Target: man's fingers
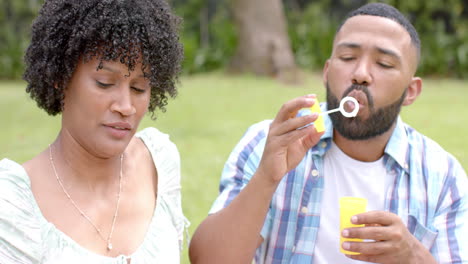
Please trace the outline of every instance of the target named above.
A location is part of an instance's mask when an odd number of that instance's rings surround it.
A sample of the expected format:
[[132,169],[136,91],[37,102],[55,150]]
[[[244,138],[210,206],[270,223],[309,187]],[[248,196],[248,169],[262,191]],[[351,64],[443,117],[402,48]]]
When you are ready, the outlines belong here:
[[349,228],[344,232],[343,236],[349,238],[372,239],[370,240],[381,241],[390,240],[392,236],[390,232],[389,227],[381,226],[368,226],[364,227],[359,227]]
[[370,211],[363,213],[359,214],[352,217],[351,220],[353,224],[375,225],[379,225],[386,226],[391,225],[397,221],[401,221],[399,217],[396,215],[392,213],[384,211]]
[[310,107],[316,102],[315,98],[317,97],[314,95],[306,95],[304,96],[298,97],[291,100],[283,104],[273,122],[274,123],[281,123],[295,116],[300,109],[303,108]]
[[309,126],[302,129],[294,129],[285,133],[278,135],[278,139],[279,139],[281,143],[280,144],[285,146],[290,144],[292,142],[296,141],[301,138],[305,137],[309,134],[317,133],[316,132],[315,128],[312,124],[312,126]]
[[343,248],[348,251],[357,252],[358,252],[364,255],[378,255],[385,254],[390,252],[394,249],[391,242],[344,242],[343,244]]
[[316,113],[312,113],[314,114],[304,116],[291,118],[281,123],[273,124],[272,125],[270,129],[273,134],[277,136],[279,136],[299,129],[299,128],[303,130],[304,126],[308,125],[313,122],[318,118],[318,114]]
[[314,126],[313,131],[313,133],[310,133],[304,137],[303,144],[305,149],[309,149],[316,145],[319,141],[321,137],[325,132],[324,131],[322,132],[317,133],[317,132]]

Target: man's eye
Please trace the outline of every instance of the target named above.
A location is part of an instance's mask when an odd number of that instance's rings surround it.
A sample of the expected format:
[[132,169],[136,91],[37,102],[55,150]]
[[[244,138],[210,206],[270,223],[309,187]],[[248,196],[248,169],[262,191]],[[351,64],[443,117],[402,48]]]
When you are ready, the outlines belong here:
[[350,61],[354,59],[354,57],[341,57],[340,59],[343,61]]
[[379,65],[384,68],[391,69],[389,68],[393,68],[393,66],[385,63],[379,62],[378,61],[378,65]]

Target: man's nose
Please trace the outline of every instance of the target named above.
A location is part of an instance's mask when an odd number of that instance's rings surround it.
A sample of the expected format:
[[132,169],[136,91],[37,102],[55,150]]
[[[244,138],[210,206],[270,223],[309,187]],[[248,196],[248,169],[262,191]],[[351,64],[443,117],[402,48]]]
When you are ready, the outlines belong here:
[[370,62],[367,61],[363,59],[356,64],[353,74],[353,78],[352,80],[353,84],[363,85],[367,85],[371,83],[372,81],[372,76],[370,70]]

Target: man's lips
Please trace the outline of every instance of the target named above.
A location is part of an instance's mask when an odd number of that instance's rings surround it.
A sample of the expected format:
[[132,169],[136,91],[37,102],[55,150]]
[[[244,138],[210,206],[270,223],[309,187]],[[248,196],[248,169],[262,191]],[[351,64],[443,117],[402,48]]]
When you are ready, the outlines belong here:
[[366,106],[368,105],[368,100],[366,95],[363,91],[357,90],[352,90],[347,96],[353,97],[357,100],[359,104],[359,108],[361,109]]

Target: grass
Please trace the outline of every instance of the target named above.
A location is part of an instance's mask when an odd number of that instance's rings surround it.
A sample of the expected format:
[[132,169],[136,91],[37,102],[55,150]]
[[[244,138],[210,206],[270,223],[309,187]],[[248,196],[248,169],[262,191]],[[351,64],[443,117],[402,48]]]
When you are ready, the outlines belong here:
[[[217,195],[219,178],[224,163],[232,149],[250,124],[265,119],[273,118],[282,103],[292,98],[309,93],[317,93],[323,101],[324,91],[320,75],[309,74],[304,84],[297,86],[286,86],[272,80],[247,76],[238,77],[228,76],[218,73],[182,77],[178,97],[169,103],[166,113],[160,113],[156,122],[146,116],[139,128],[153,126],[170,135],[179,148],[182,162],[183,209],[192,224],[190,228],[191,235],[206,215],[213,201]],[[464,100],[468,91],[466,82],[455,80],[425,80],[423,94],[413,105],[403,108],[402,115],[403,119],[421,132],[433,139],[459,159],[464,168],[468,168],[468,141],[463,139],[468,133],[468,116],[464,114]],[[45,148],[55,138],[60,127],[60,117],[50,117],[36,107],[34,103],[24,91],[25,83],[18,81],[2,81],[0,85],[0,159],[6,157],[21,163],[31,158]],[[187,250],[184,250],[182,263],[188,263]]]

